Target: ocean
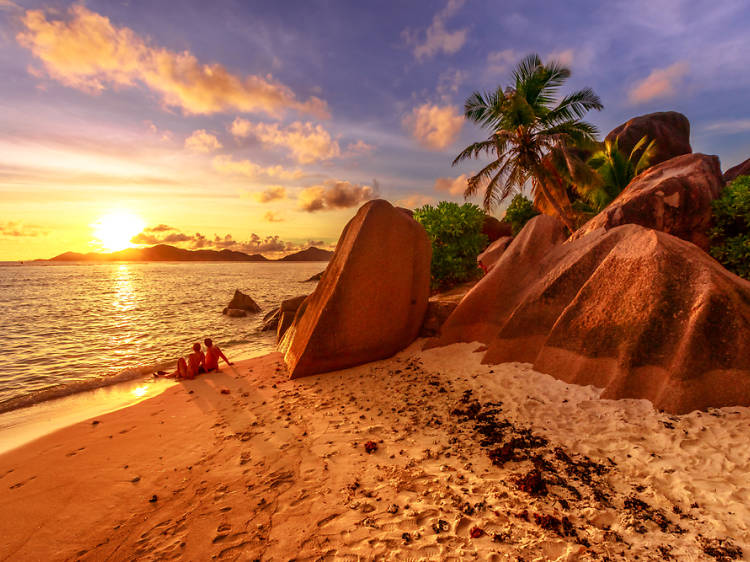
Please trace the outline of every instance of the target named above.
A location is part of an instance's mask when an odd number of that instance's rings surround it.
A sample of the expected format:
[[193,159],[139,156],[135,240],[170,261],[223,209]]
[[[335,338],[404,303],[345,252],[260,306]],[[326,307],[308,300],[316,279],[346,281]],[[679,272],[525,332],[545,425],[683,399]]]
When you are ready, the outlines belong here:
[[[324,262],[278,263],[158,263],[56,264],[48,263],[18,264],[0,262],[0,332],[3,338],[0,354],[0,413],[84,391],[142,378],[157,369],[173,370],[178,356],[187,356],[193,343],[210,336],[229,358],[262,354],[275,350],[275,332],[260,332],[262,316],[285,299],[312,292],[316,284],[303,281],[326,268]],[[236,288],[249,295],[261,306],[262,312],[243,318],[231,318],[220,314],[232,297]]]

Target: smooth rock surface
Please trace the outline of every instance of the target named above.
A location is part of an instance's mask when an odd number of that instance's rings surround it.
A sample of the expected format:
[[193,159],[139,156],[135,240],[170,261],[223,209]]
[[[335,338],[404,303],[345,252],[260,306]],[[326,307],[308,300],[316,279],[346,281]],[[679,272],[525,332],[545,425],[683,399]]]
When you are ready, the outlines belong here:
[[421,329],[420,329],[419,337],[433,337],[440,334],[440,329],[445,321],[459,304],[455,301],[443,301],[434,299],[430,299]]
[[726,183],[730,182],[742,175],[750,175],[750,159],[749,159],[729,169],[723,174],[723,178]]
[[431,244],[426,232],[416,221],[384,200],[374,200],[363,205],[345,228],[326,272],[314,291],[297,312],[294,322],[282,339],[280,346],[292,378],[344,368],[388,357],[407,346],[417,337],[427,308],[430,280]]
[[630,224],[608,230],[600,229],[583,238],[556,246],[534,260],[514,251],[512,243],[495,268],[467,294],[442,327],[441,336],[427,343],[431,347],[463,341],[480,341],[488,346],[482,362],[494,364],[512,361],[533,363],[535,369],[571,383],[604,387],[603,398],[647,398],[658,408],[677,414],[717,406],[750,405],[750,283],[728,272],[696,246],[665,233]]
[[481,230],[482,234],[485,234],[488,238],[488,243],[492,243],[500,238],[505,237],[512,236],[512,228],[510,223],[498,220],[498,219],[489,215],[485,215],[485,216]]
[[614,201],[570,236],[573,241],[599,228],[609,229],[624,224],[635,224],[669,233],[694,243],[705,250],[709,247],[708,231],[712,223],[712,201],[719,196],[724,184],[722,179],[718,157],[695,153],[677,157],[650,168],[636,177]]
[[496,240],[489,245],[482,253],[477,256],[477,263],[485,272],[489,272],[513,240],[513,236],[506,236]]
[[[656,140],[656,148],[654,156],[649,164],[653,166],[677,156],[693,153],[690,143],[690,123],[686,116],[678,112],[670,111],[653,113],[635,117],[614,129],[606,136],[606,140],[612,141],[617,139],[619,149],[626,154],[630,153],[638,141],[645,135],[651,140]],[[640,150],[637,157],[641,154]]]

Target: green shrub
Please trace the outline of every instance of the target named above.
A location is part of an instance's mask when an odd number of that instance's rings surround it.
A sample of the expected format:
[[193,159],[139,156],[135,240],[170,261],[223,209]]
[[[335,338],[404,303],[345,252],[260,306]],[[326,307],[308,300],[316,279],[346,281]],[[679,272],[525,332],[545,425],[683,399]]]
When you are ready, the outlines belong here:
[[435,207],[427,205],[415,210],[414,217],[426,230],[431,240],[433,253],[431,267],[432,288],[443,288],[472,279],[480,273],[476,260],[479,253],[486,247],[488,240],[481,230],[485,214],[478,206],[468,203],[461,205],[443,200]]
[[744,278],[750,279],[750,176],[740,176],[726,186],[718,199],[713,202],[713,211],[715,226],[711,232],[711,255],[731,271]]
[[513,230],[513,234],[517,235],[526,223],[531,219],[539,214],[532,202],[522,194],[515,195],[505,213],[504,221],[510,223]]

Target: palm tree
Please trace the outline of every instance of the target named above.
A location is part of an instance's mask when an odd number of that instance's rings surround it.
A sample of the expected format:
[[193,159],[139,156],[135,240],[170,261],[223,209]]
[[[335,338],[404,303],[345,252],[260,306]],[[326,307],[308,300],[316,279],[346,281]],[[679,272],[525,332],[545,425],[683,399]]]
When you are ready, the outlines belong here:
[[[577,186],[577,190],[596,213],[602,210],[624,190],[633,178],[648,167],[656,151],[656,146],[654,140],[647,144],[648,139],[646,135],[638,141],[629,154],[619,151],[617,139],[611,140],[605,140],[603,147],[588,160],[588,165],[597,172],[598,181],[588,184],[582,183]],[[642,149],[640,156],[636,153]]]
[[514,86],[485,93],[475,92],[465,101],[465,118],[491,130],[491,134],[486,140],[469,145],[453,160],[453,165],[470,158],[478,158],[480,154],[491,155],[494,159],[469,180],[464,194],[467,198],[484,189],[483,206],[487,211],[516,191],[520,192],[527,181],[531,179],[532,195],[538,189],[571,231],[576,228],[546,184],[558,181],[544,162],[545,156],[554,150],[558,151],[572,164],[567,148],[595,141],[597,128],[581,119],[591,109],[601,110],[603,106],[599,98],[589,87],[565,96],[556,103],[558,91],[570,74],[570,70],[554,62],[544,65],[537,54],[531,54],[521,61],[513,72]]

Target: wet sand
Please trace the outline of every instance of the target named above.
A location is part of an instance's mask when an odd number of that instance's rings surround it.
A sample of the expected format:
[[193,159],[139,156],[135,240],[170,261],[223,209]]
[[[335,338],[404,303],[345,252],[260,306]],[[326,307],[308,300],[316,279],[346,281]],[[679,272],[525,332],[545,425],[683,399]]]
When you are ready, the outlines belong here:
[[655,412],[647,401],[600,401],[597,388],[568,385],[520,364],[480,365],[476,344],[462,344],[421,352],[419,341],[394,358],[346,370],[289,382],[279,353],[236,363],[234,367],[181,384],[139,404],[58,431],[0,457],[0,559],[200,559],[285,560],[350,559],[643,560],[730,560],[750,552],[750,408],[730,408],[676,417]]

